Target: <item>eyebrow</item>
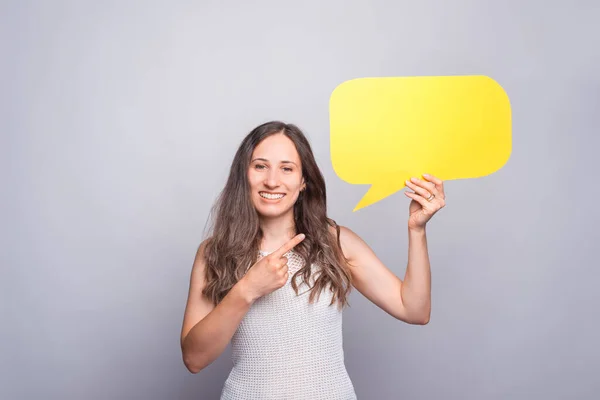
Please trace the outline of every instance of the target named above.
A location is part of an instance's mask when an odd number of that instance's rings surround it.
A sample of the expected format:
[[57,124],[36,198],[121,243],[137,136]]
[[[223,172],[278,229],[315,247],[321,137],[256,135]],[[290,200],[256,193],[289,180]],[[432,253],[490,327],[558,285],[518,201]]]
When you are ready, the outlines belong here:
[[[256,158],[251,161],[253,162],[259,160],[259,161],[270,162],[267,159],[263,158]],[[281,163],[288,163],[296,165],[297,164],[292,161],[284,160],[282,160]]]

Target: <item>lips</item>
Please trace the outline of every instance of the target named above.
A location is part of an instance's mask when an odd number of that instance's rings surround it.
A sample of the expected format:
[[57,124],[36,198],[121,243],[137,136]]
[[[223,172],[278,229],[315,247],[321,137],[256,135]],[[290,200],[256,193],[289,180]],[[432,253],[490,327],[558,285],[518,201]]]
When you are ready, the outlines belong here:
[[277,200],[282,198],[286,195],[283,193],[277,193],[267,192],[261,191],[263,192],[259,192],[259,194],[262,198],[270,200]]

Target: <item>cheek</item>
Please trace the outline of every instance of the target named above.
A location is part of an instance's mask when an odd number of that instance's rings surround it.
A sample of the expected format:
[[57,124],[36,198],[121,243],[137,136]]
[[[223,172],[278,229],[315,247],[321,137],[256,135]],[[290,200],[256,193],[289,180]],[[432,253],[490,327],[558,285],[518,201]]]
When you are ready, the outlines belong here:
[[248,180],[250,187],[256,187],[259,181],[259,178],[255,172],[254,174],[251,170],[248,174]]
[[295,180],[293,180],[288,186],[292,191],[296,193],[296,195],[299,193],[301,188],[302,188],[302,184],[301,181]]

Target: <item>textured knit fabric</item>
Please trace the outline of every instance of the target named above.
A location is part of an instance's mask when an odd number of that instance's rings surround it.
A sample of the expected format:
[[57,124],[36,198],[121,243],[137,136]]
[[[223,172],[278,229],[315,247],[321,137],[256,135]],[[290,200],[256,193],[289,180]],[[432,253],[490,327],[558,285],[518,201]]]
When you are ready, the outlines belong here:
[[[220,400],[353,400],[357,398],[351,381],[345,367],[342,338],[342,314],[336,303],[330,306],[332,295],[328,287],[321,292],[319,300],[309,304],[309,287],[298,277],[299,292],[297,296],[291,285],[291,278],[303,265],[303,259],[296,253],[292,251],[287,253],[289,273],[288,281],[283,287],[257,300],[245,316],[232,338],[233,367],[223,387]],[[311,287],[318,266],[313,264]],[[260,252],[260,256],[266,256],[267,252]]]

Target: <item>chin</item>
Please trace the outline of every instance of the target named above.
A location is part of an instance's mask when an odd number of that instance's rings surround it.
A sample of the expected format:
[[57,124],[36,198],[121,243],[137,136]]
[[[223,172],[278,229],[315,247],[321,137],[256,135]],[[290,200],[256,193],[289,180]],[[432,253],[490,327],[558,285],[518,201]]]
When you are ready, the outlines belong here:
[[259,215],[263,217],[271,218],[275,218],[283,216],[288,213],[293,212],[293,207],[268,207],[262,206],[255,207]]

